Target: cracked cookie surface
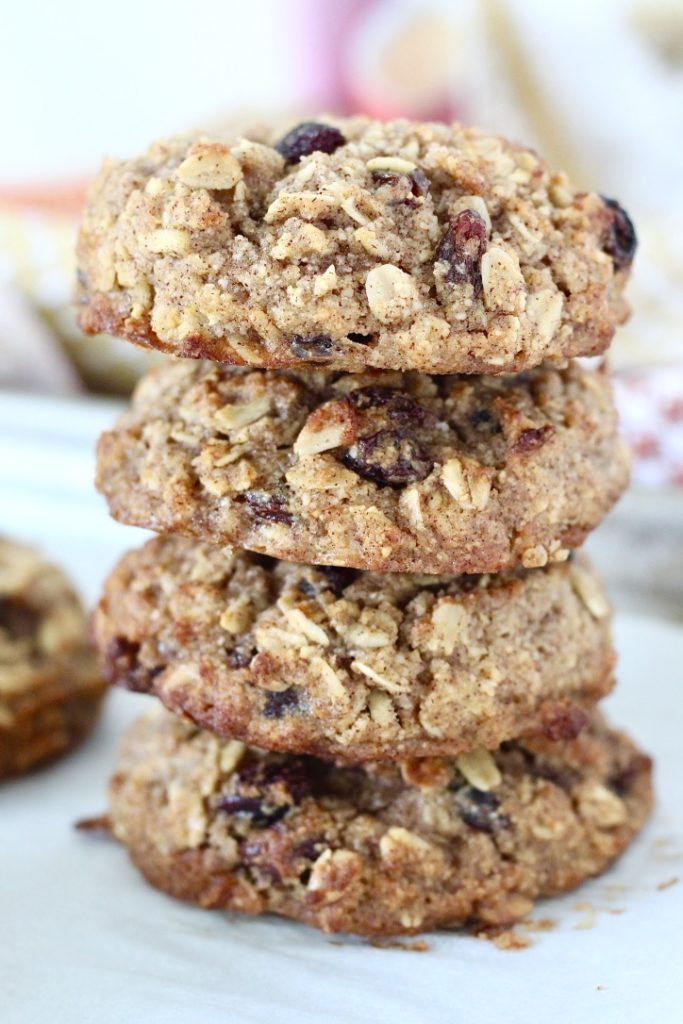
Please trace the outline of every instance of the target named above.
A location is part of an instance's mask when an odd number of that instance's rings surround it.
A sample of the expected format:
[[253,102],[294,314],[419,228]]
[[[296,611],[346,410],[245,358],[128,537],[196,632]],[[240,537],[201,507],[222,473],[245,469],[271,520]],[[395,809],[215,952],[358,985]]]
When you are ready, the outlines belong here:
[[160,532],[179,533],[220,544],[230,544],[292,561],[398,572],[455,573],[495,572],[516,566],[535,567],[564,559],[602,519],[625,488],[628,476],[627,448],[619,438],[609,382],[604,373],[584,370],[574,363],[562,370],[543,368],[508,377],[437,377],[376,371],[351,375],[328,370],[268,371],[223,367],[208,362],[174,361],[145,377],[117,425],[99,440],[97,481],[116,519]]
[[169,894],[208,907],[254,914],[273,913],[300,920],[328,932],[388,935],[467,925],[504,928],[526,914],[537,897],[559,893],[604,870],[634,839],[651,807],[650,762],[624,735],[610,730],[598,716],[576,740],[561,742],[539,740],[510,743],[495,752],[454,759],[423,759],[398,765],[334,766],[314,758],[262,753],[235,741],[223,741],[160,710],[135,724],[125,739],[110,790],[110,827],[149,882]]
[[86,618],[78,598],[62,571],[45,562],[33,549],[0,537],[0,778],[24,772],[67,751],[89,731],[95,721],[105,689],[86,638],[87,629]]
[[149,541],[142,549],[126,554],[109,578],[94,618],[94,632],[107,680],[131,689],[156,694],[169,709],[218,734],[271,750],[307,753],[346,761],[391,760],[460,753],[532,732],[563,738],[574,736],[589,718],[586,710],[611,689],[614,658],[609,625],[609,608],[602,585],[586,564],[567,563],[491,576],[443,577],[372,573],[302,566],[168,536]]
[[440,373],[505,373],[575,356],[602,353],[628,312],[622,293],[637,243],[632,224],[617,202],[576,190],[563,174],[552,174],[532,151],[458,125],[386,123],[358,118],[315,126],[281,139],[187,137],[158,142],[138,159],[106,162],[91,189],[84,210],[78,247],[80,323],[90,333],[105,331],[177,355],[264,367],[320,364],[355,372],[367,367]]

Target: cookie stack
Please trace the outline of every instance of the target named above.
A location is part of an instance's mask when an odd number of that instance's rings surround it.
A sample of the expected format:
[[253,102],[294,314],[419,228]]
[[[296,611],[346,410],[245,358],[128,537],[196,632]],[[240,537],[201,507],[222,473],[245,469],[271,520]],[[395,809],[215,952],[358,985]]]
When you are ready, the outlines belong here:
[[98,484],[117,519],[157,531],[161,536],[125,556],[108,581],[94,622],[97,641],[109,681],[157,696],[168,710],[143,718],[128,734],[111,787],[110,827],[152,884],[204,906],[284,914],[327,930],[389,935],[466,924],[504,928],[529,910],[535,897],[565,890],[603,869],[638,833],[651,803],[649,760],[593,710],[614,683],[607,597],[588,563],[571,556],[627,485],[628,466],[605,373],[571,360],[604,352],[626,311],[622,293],[636,243],[630,220],[616,202],[578,191],[527,150],[463,127],[355,120],[300,124],[275,144],[264,138],[184,138],[155,144],[140,160],[107,163],[90,192],[79,241],[81,323],[190,360],[173,360],[141,381],[128,410],[99,444]]

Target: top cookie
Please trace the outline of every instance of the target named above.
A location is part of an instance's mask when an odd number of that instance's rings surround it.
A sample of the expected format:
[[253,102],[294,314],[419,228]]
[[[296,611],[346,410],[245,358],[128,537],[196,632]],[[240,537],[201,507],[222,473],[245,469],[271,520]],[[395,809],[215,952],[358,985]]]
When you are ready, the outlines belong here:
[[184,137],[156,143],[139,159],[106,162],[92,187],[84,211],[78,247],[80,322],[86,332],[106,331],[173,354],[268,368],[315,364],[356,372],[367,367],[440,373],[506,373],[605,350],[628,310],[622,294],[636,245],[632,223],[617,202],[575,190],[563,174],[551,174],[532,151],[458,125],[382,122],[358,118],[299,125],[274,144],[243,138]]

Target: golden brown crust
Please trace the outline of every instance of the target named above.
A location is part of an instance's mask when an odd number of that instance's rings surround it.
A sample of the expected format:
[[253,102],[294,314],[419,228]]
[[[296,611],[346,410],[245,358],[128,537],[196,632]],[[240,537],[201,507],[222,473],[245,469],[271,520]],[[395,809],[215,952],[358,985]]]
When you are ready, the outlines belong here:
[[302,157],[244,138],[185,137],[156,143],[139,159],[106,162],[92,188],[84,211],[78,247],[81,326],[88,332],[106,331],[173,354],[265,367],[282,367],[314,362],[356,372],[369,367],[441,373],[507,373],[566,358],[603,352],[627,310],[622,294],[636,243],[629,220],[620,208],[594,194],[578,192],[563,174],[551,174],[531,151],[458,125],[387,123],[359,119],[330,121],[342,132],[333,148],[314,141]]
[[95,721],[104,692],[104,685],[97,671],[94,655],[87,642],[85,616],[78,597],[61,571],[45,562],[30,548],[0,538],[0,778],[24,772],[67,751],[80,741]]
[[650,762],[624,735],[609,731],[598,717],[576,740],[558,744],[543,740],[507,744],[492,756],[482,752],[478,760],[423,760],[398,766],[332,767],[314,759],[262,753],[199,731],[164,712],[139,721],[127,736],[110,790],[110,820],[114,835],[127,846],[133,861],[152,884],[176,897],[210,908],[285,915],[330,932],[388,935],[467,925],[508,926],[528,912],[536,898],[565,891],[603,870],[631,842],[643,824],[651,807]]
[[542,368],[512,377],[432,377],[416,374],[370,373],[344,376],[330,371],[251,371],[198,362],[173,362],[147,375],[115,429],[101,437],[98,452],[98,483],[116,519],[162,532],[179,533],[219,544],[230,544],[297,562],[352,566],[377,571],[444,573],[495,572],[521,564],[533,568],[565,557],[600,521],[624,489],[628,475],[628,454],[617,434],[616,416],[607,377],[572,364],[564,370]]
[[492,747],[519,735],[540,731],[569,739],[587,720],[585,711],[611,689],[614,660],[607,599],[599,581],[587,565],[574,563],[483,577],[429,577],[310,568],[167,536],[151,540],[142,549],[126,554],[109,578],[94,618],[94,635],[108,680],[133,690],[157,694],[169,709],[226,738],[236,738],[266,749],[305,753],[352,762],[457,754],[479,746]]

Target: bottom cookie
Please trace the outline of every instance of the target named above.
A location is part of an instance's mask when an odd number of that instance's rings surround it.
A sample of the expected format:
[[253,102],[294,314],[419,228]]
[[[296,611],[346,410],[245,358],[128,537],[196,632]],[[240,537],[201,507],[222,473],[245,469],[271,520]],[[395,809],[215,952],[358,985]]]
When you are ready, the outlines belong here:
[[610,730],[598,715],[576,740],[560,742],[541,740],[507,743],[491,755],[483,750],[455,759],[422,759],[395,765],[338,766],[310,757],[266,753],[233,741],[224,741],[157,709],[129,730],[110,789],[110,827],[149,882],[171,895],[207,907],[254,914],[273,913],[300,920],[326,931],[383,936],[467,925],[497,927],[510,925],[529,911],[535,898],[560,893],[599,873],[624,850],[643,825],[652,803],[651,762],[623,734]]

